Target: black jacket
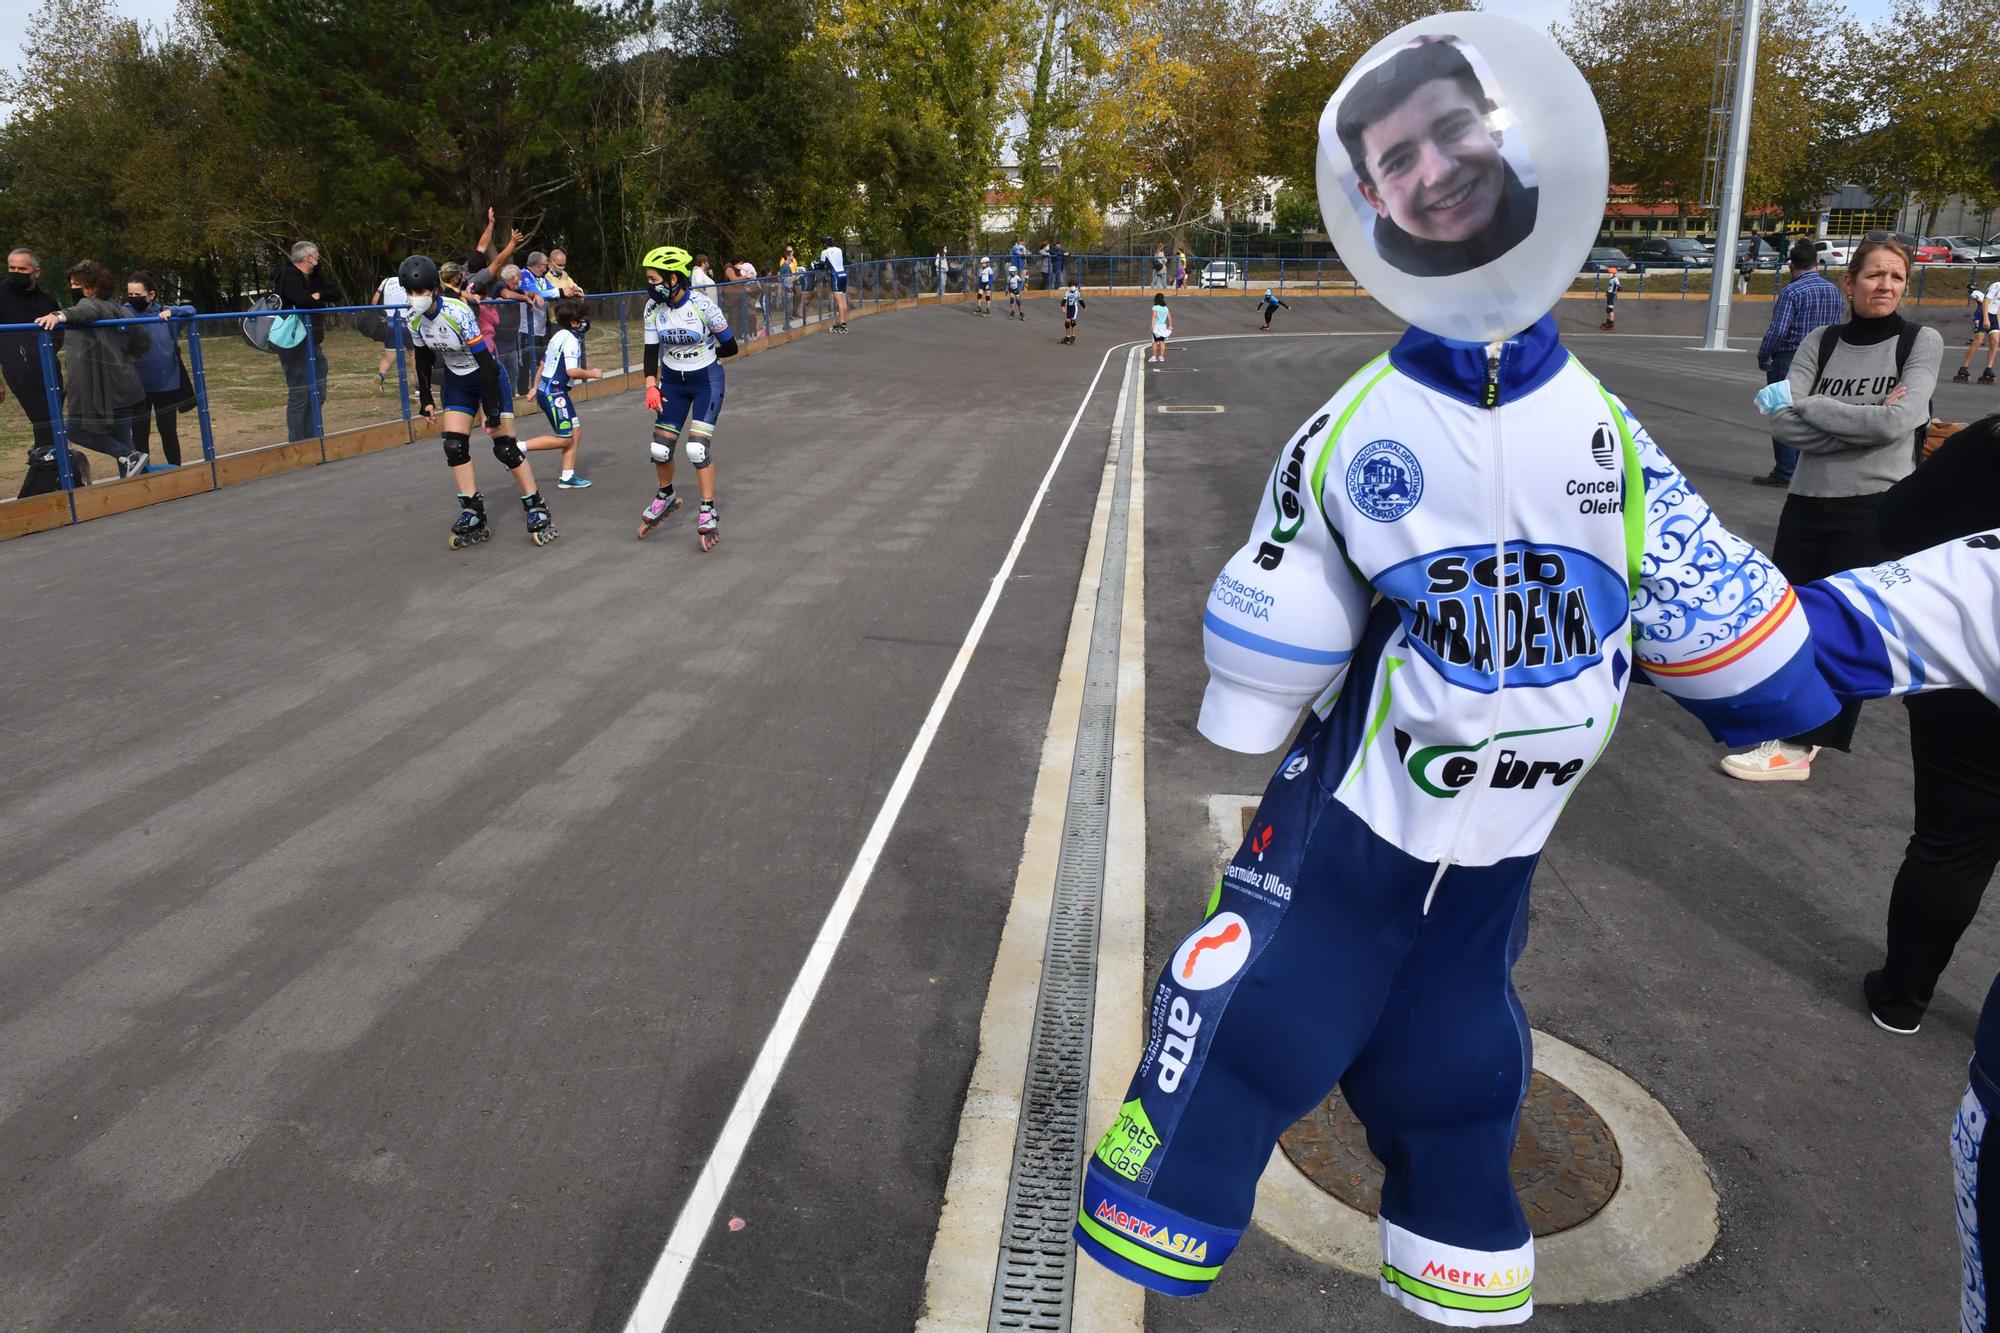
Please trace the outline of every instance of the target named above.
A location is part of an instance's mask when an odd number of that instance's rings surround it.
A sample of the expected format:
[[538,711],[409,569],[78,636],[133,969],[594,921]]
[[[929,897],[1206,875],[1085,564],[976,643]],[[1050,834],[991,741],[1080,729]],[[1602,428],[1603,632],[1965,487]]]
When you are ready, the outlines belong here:
[[1511,165],[1503,162],[1505,181],[1501,202],[1488,229],[1466,241],[1455,243],[1425,241],[1411,236],[1385,215],[1377,218],[1373,238],[1379,254],[1398,270],[1416,276],[1447,276],[1475,269],[1507,253],[1534,229],[1538,207],[1538,187],[1524,187]]
[[1904,555],[2000,525],[2000,415],[1993,415],[1970,424],[1947,439],[1932,456],[1885,493],[1878,514],[1880,536],[1890,551]]
[[[285,309],[316,309],[342,305],[342,294],[326,271],[323,259],[310,276],[302,273],[290,262],[281,263],[273,287]],[[324,345],[324,316],[311,316],[312,336],[316,345]]]
[[[43,382],[38,351],[38,332],[34,330],[0,333],[0,371],[17,394],[26,395],[31,385],[38,396]],[[0,325],[27,323],[60,309],[56,300],[39,286],[25,293],[17,292],[0,279]],[[63,335],[60,325],[53,335],[59,351]]]

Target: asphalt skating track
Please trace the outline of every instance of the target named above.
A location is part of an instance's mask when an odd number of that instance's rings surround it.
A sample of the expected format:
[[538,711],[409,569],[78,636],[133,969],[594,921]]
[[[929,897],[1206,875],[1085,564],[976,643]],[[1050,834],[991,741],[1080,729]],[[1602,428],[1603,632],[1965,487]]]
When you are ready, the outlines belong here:
[[[687,510],[643,544],[631,532],[652,484],[636,395],[585,405],[587,492],[549,492],[562,540],[534,549],[491,457],[475,452],[498,536],[469,552],[445,549],[454,504],[436,445],[419,444],[0,545],[0,611],[10,676],[0,718],[0,1329],[616,1329],[625,1321],[1067,430],[1075,433],[688,1279],[676,1329],[907,1329],[920,1313],[924,1276],[1095,504],[1123,356],[1084,401],[1105,349],[1145,329],[1140,301],[1097,301],[1068,349],[1045,302],[1025,326],[952,308],[894,313],[733,365],[718,445],[725,541],[698,554]],[[1945,1129],[2000,933],[1975,925],[1919,1038],[1881,1036],[1856,1003],[1908,822],[1909,770],[1900,708],[1868,709],[1855,756],[1776,793],[1728,782],[1697,727],[1642,691],[1609,758],[1574,802],[1544,865],[1520,987],[1534,1022],[1620,1066],[1668,1105],[1706,1157],[1724,1203],[1716,1255],[1660,1292],[1621,1306],[1547,1308],[1536,1321],[1561,1330],[1943,1327],[1956,1303]],[[1197,813],[1211,792],[1257,790],[1267,762],[1223,755],[1195,739],[1200,605],[1281,439],[1388,335],[1191,342],[1147,388],[1147,975],[1193,917],[1214,862]],[[1624,334],[1573,342],[1742,532],[1768,544],[1780,497],[1744,482],[1763,467],[1747,356],[1696,353],[1629,313]],[[1211,1298],[1146,1306],[1152,1329],[1408,1327],[1362,1280],[1315,1264],[1254,1232]],[[1281,332],[1386,330],[1365,302],[1296,300]],[[1178,305],[1177,334],[1253,334],[1249,300]],[[1942,416],[1983,410],[1967,391],[1944,386]],[[1220,415],[1155,415],[1172,404],[1224,405]]]

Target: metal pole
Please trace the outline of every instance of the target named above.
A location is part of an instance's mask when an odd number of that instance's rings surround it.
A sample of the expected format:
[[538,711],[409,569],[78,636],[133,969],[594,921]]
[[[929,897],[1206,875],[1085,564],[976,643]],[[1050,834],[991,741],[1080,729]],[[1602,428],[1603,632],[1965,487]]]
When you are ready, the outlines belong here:
[[39,355],[60,487],[66,495],[71,524],[78,522],[74,492],[75,482],[71,467],[62,386],[51,332],[44,330],[37,334]]
[[1737,61],[1737,74],[1722,192],[1718,205],[1717,253],[1713,269],[1703,345],[1704,350],[1727,350],[1730,303],[1733,290],[1743,198],[1743,192],[1761,16],[1761,0],[1742,0],[1742,32]]
[[202,454],[211,471],[211,490],[219,488],[219,473],[216,461],[211,413],[198,323],[191,321],[188,330],[188,342],[191,377],[195,391],[198,421],[202,444]]

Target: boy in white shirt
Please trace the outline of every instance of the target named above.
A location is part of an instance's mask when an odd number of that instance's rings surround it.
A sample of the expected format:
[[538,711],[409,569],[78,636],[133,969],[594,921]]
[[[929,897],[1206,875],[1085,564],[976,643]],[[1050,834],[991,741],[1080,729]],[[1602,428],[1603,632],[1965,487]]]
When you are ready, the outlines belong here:
[[582,346],[576,329],[588,317],[585,302],[577,298],[563,298],[554,303],[549,312],[554,331],[550,336],[540,364],[535,397],[553,432],[524,441],[523,452],[561,450],[561,470],[556,485],[563,489],[589,488],[591,482],[575,473],[582,425],[569,394],[570,383],[603,377],[605,371],[582,366]]

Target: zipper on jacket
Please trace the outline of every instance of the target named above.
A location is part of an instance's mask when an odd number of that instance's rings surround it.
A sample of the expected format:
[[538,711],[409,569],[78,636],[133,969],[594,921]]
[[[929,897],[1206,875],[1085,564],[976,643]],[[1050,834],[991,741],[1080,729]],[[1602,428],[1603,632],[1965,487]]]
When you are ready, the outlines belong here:
[[1495,639],[1495,683],[1487,738],[1480,747],[1474,776],[1462,793],[1464,799],[1450,839],[1438,863],[1421,911],[1427,917],[1445,873],[1455,861],[1457,848],[1474,807],[1487,788],[1494,748],[1501,722],[1505,684],[1506,631],[1504,595],[1507,583],[1504,559],[1506,523],[1506,468],[1499,414],[1499,376],[1504,343],[1498,340],[1487,345],[1487,374],[1482,404],[1488,410],[1494,483],[1493,544],[1496,587],[1492,590],[1492,621]]

